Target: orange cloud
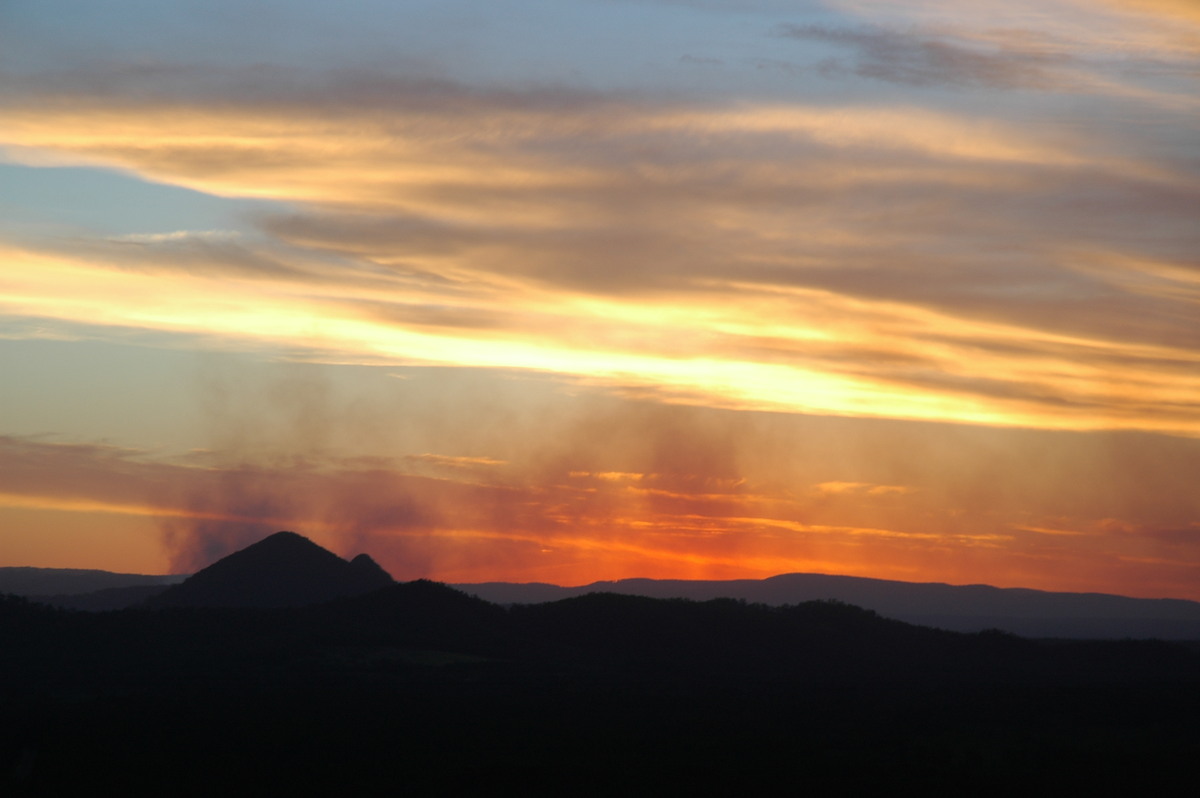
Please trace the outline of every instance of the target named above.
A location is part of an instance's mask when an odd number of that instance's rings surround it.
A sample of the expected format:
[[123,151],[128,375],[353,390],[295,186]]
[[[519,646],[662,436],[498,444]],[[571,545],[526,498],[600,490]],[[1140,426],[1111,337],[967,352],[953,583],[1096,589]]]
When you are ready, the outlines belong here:
[[[993,462],[995,473],[961,473],[960,494],[946,493],[945,461],[932,437],[923,458],[901,469],[921,490],[876,492],[887,484],[868,480],[824,480],[817,491],[788,491],[788,484],[807,484],[805,470],[828,468],[830,452],[809,434],[807,456],[774,455],[753,438],[728,441],[692,410],[657,409],[644,420],[660,431],[674,414],[675,429],[644,450],[630,445],[648,436],[631,414],[612,436],[613,450],[586,450],[586,421],[565,437],[551,428],[524,453],[506,462],[485,457],[486,482],[475,468],[450,467],[441,478],[419,472],[440,457],[370,462],[309,454],[202,465],[155,461],[144,454],[103,447],[0,438],[0,464],[11,477],[0,513],[31,518],[72,516],[95,524],[97,537],[80,542],[80,550],[100,550],[104,534],[120,537],[138,562],[162,557],[172,571],[190,571],[280,528],[293,528],[346,555],[368,550],[399,578],[428,577],[450,581],[537,580],[576,584],[635,575],[664,578],[742,578],[798,571],[819,571],[924,581],[978,582],[1057,589],[1103,589],[1131,594],[1193,596],[1200,555],[1192,516],[1196,503],[1162,480],[1171,468],[1152,470],[1139,507],[1094,482],[1077,504],[1093,512],[1120,511],[1120,515],[1080,517],[1062,479],[1049,476],[1057,465]],[[837,437],[840,464],[868,476],[874,464],[853,454],[854,439]],[[37,549],[37,539],[10,525],[7,558]],[[1173,562],[1168,582],[1149,577],[1149,561]],[[1061,450],[1059,455],[1086,479],[1104,479]],[[133,541],[134,532],[152,519],[162,536]],[[745,448],[762,453],[735,479]],[[608,472],[594,466],[606,461],[641,467]],[[1170,451],[1151,448],[1140,453],[1166,464]],[[1012,470],[1023,468],[1031,478],[1023,483]]]
[[[1172,168],[1063,131],[1034,134],[1008,123],[910,107],[812,107],[777,104],[651,107],[607,98],[475,92],[447,84],[435,92],[396,80],[390,107],[359,102],[354,84],[299,97],[280,86],[275,101],[215,104],[199,99],[72,97],[51,103],[9,97],[1,139],[21,153],[122,167],[149,178],[222,195],[292,201],[298,212],[261,220],[265,241],[183,231],[49,245],[2,245],[10,269],[0,279],[0,311],[13,316],[218,338],[228,346],[305,348],[337,362],[446,365],[528,370],[672,401],[745,409],[1074,429],[1131,428],[1193,435],[1200,431],[1194,330],[1181,320],[1165,330],[1147,323],[1195,300],[1186,281],[1148,291],[1136,249],[1142,227],[1081,252],[1076,239],[1093,233],[1091,215],[1061,210],[1043,224],[1013,207],[1019,196],[1060,196],[1067,209],[1080,176],[1140,202],[1160,191],[1164,202],[1186,182]],[[1026,241],[1010,263],[994,265],[978,255],[998,239]],[[1070,305],[1071,295],[1108,290],[1103,315]],[[921,186],[922,212],[909,214],[897,201],[914,181]],[[1185,229],[1179,210],[1153,209],[1156,222]],[[1044,301],[1062,295],[1061,312],[1044,313]],[[981,196],[996,198],[998,211],[975,205]]]

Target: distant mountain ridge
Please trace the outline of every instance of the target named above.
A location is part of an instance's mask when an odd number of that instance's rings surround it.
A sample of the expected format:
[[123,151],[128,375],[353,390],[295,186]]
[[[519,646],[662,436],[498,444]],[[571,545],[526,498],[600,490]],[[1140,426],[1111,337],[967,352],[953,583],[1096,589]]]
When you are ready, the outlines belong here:
[[[1063,638],[1200,640],[1200,602],[1175,599],[1143,599],[1096,593],[1059,593],[1019,588],[903,582],[858,577],[800,573],[780,575],[764,579],[712,581],[630,579],[570,587],[538,583],[484,583],[451,585],[456,589],[498,605],[537,604],[599,592],[658,598],[684,598],[701,601],[724,597],[775,606],[833,599],[909,623],[962,632],[998,629],[1027,637]],[[392,577],[364,553],[348,561],[297,534],[282,531],[233,554],[192,576],[149,576],[63,569],[0,568],[0,593],[13,593],[71,609],[107,610],[133,606],[289,607],[360,595],[394,584]]]
[[146,600],[146,607],[254,607],[265,608],[300,607],[363,594],[394,584],[393,578],[365,553],[347,561],[295,532],[282,531],[274,534],[220,560],[176,585]]
[[984,585],[959,586],[940,583],[916,583],[836,575],[795,573],[754,580],[703,581],[638,579],[599,582],[577,587],[563,587],[542,583],[485,583],[452,585],[460,590],[498,604],[542,603],[599,592],[662,598],[683,598],[701,601],[717,598],[731,598],[770,605],[780,605],[832,599],[872,610],[883,616],[915,624],[962,632],[998,629],[1029,637],[1200,639],[1200,602],[1177,599],[1145,599],[1095,593],[1059,593],[1020,588],[1000,588]]
[[103,590],[149,586],[167,586],[183,581],[187,575],[148,575],[121,573],[90,569],[19,567],[0,567],[0,592],[30,597],[78,595]]

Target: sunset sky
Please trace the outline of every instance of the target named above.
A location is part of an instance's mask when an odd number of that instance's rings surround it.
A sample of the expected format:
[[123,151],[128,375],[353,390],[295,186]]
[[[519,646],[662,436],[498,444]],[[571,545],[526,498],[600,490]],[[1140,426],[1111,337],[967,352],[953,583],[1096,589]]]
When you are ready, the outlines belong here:
[[5,0],[0,3],[0,564],[188,573],[277,529],[293,529],[347,557],[366,550],[399,579],[542,581],[568,585],[628,577],[724,579],[804,572],[1200,599],[1200,3],[1189,0],[352,0]]

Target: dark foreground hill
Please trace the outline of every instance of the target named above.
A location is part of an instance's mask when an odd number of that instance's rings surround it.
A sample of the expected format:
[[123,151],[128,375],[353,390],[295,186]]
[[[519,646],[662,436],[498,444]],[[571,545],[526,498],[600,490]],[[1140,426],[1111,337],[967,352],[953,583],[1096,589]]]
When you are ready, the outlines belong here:
[[224,558],[191,576],[181,583],[147,599],[146,604],[151,607],[295,607],[321,603],[340,597],[358,595],[392,584],[394,580],[365,553],[348,562],[297,533],[283,531],[272,535]]
[[1193,795],[1200,753],[1200,650],[1153,641],[1045,642],[997,632],[965,634],[907,624],[843,602],[821,601],[771,606],[725,598],[699,601],[600,593],[531,605],[501,606],[430,581],[395,584],[366,557],[347,562],[296,535],[281,533],[236,553],[170,590],[186,600],[107,612],[75,612],[0,595],[0,795],[447,795],[497,793],[573,795],[762,794],[781,791],[826,794],[968,791],[1126,789],[1157,795]]
[[298,608],[164,608],[81,614],[0,596],[0,795],[442,795],[505,792],[566,795],[758,794],[786,789],[812,794],[930,790],[1136,788],[1157,795],[1191,795],[1200,749],[1200,654],[1182,645],[1156,642],[1046,643],[999,633],[962,634],[913,626],[835,601],[773,607],[726,599],[701,602],[598,593],[539,605],[502,607],[433,582],[414,582]]

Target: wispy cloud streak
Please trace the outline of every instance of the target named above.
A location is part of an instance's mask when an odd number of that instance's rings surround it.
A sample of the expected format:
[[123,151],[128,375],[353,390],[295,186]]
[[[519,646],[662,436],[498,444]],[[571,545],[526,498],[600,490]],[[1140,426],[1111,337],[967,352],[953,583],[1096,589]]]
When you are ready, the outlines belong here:
[[[180,235],[9,248],[6,258],[23,266],[5,278],[1,300],[7,314],[307,347],[366,362],[422,362],[537,370],[604,385],[654,391],[666,399],[734,407],[1082,429],[1120,427],[1193,434],[1200,430],[1195,319],[1189,315],[1196,187],[1164,161],[1121,156],[1068,130],[1032,133],[1002,122],[914,109],[769,105],[658,107],[573,92],[486,92],[448,85],[360,79],[296,97],[285,88],[254,104],[215,105],[203,97],[9,99],[7,140],[29,150],[131,169],[148,177],[223,195],[286,200],[298,211],[259,219],[260,242]],[[1115,263],[1161,262],[1157,293],[1112,277]]]
[[[917,579],[932,566],[950,581],[994,583],[1194,597],[1200,552],[1194,519],[1199,500],[1183,489],[1200,456],[1186,441],[1126,434],[1103,442],[1057,433],[978,433],[972,438],[901,426],[854,434],[851,427],[817,436],[815,425],[793,429],[733,415],[648,406],[641,417],[581,418],[529,441],[513,460],[428,453],[397,459],[370,459],[261,447],[245,454],[210,452],[168,461],[132,449],[0,437],[0,463],[9,477],[0,508],[156,519],[174,572],[194,570],[279,528],[297,528],[347,556],[368,549],[398,577],[475,581],[501,578],[579,583],[637,574],[662,577],[713,578],[812,570]],[[1146,561],[1172,563],[1147,583]],[[882,481],[852,481],[828,477],[854,473]],[[1060,571],[1063,556],[1074,562],[1069,580]],[[1117,479],[1132,468],[1138,477],[1118,486]],[[894,453],[918,450],[921,455],[897,460]]]

